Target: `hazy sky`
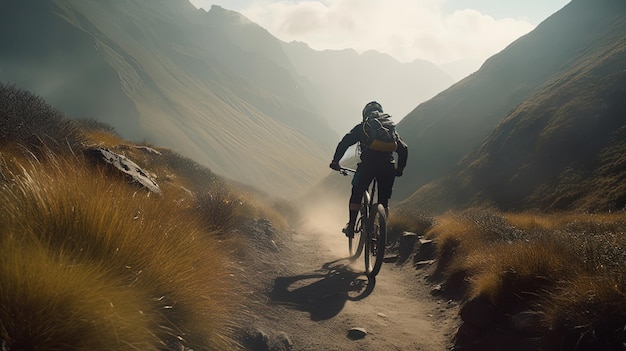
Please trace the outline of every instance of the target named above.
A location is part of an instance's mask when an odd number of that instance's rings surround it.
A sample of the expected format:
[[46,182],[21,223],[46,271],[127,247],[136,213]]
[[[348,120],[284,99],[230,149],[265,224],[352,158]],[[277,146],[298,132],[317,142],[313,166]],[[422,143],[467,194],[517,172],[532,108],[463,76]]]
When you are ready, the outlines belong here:
[[571,0],[281,0],[190,0],[194,5],[209,10],[213,4],[239,12],[268,30],[271,34],[284,41],[302,41],[315,50],[352,48],[359,52],[374,50],[387,53],[404,63],[423,58],[439,65],[463,59],[484,60],[503,49],[514,40],[534,29],[542,21],[566,5]]

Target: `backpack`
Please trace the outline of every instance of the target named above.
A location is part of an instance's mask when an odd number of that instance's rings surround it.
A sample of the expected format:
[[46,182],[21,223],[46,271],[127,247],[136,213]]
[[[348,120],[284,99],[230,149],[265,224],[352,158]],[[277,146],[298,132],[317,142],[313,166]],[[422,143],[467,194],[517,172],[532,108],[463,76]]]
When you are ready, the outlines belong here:
[[365,118],[362,123],[362,129],[366,140],[364,146],[374,151],[391,152],[396,151],[397,147],[397,138],[396,127],[388,114],[377,111],[374,111]]

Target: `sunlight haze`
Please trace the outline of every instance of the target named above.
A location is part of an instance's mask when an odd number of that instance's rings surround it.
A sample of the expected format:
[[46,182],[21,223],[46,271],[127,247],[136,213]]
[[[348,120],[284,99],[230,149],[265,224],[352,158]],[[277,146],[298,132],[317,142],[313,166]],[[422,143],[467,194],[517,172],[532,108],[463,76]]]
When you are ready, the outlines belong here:
[[403,62],[411,62],[418,59],[426,60],[441,65],[462,61],[478,63],[499,52],[516,39],[532,30],[541,22],[567,4],[570,0],[531,0],[522,2],[487,0],[328,0],[324,1],[224,0],[190,0],[193,5],[208,11],[212,5],[218,5],[226,9],[239,12],[264,28],[279,39],[287,42],[297,41],[306,43],[315,50],[352,48],[358,52],[373,50],[386,53]]

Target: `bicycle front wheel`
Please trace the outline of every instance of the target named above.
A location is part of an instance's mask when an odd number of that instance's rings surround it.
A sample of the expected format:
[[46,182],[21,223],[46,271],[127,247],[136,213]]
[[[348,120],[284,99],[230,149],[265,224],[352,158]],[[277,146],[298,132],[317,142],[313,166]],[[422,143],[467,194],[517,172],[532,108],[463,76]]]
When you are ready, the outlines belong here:
[[351,261],[356,260],[361,254],[363,250],[364,246],[365,231],[368,224],[369,213],[370,195],[367,190],[363,195],[362,199],[361,208],[360,208],[354,231],[354,236],[348,240],[350,257]]
[[361,255],[363,247],[362,237],[363,217],[359,216],[357,220],[353,236],[348,238],[349,249],[350,259],[353,261]]
[[367,225],[365,243],[365,272],[368,277],[373,277],[377,275],[381,268],[383,262],[386,242],[387,226],[387,221],[385,209],[382,205],[377,204],[371,214],[370,223]]

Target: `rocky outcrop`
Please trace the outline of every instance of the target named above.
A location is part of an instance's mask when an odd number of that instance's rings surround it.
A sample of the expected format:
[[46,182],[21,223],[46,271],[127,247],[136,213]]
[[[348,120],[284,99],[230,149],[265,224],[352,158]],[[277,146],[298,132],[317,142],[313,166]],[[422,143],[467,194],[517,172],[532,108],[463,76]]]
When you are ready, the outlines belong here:
[[96,147],[85,149],[85,153],[88,157],[97,162],[103,162],[113,167],[130,178],[134,182],[154,193],[161,194],[162,192],[159,186],[146,171],[145,171],[135,163],[126,157],[116,153],[106,148]]

